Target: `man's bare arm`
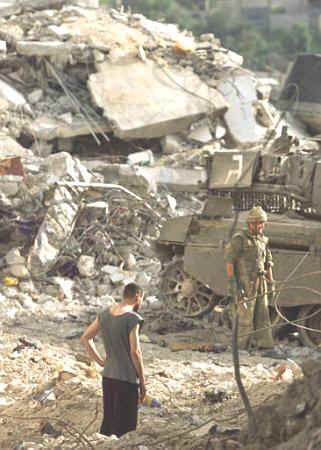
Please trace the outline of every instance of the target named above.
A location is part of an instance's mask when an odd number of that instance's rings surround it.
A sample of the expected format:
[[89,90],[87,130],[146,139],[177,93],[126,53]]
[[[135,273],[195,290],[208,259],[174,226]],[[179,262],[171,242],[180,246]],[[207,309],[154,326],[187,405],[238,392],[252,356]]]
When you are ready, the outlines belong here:
[[140,387],[141,401],[145,397],[146,391],[145,382],[144,369],[142,353],[139,338],[139,325],[137,324],[130,333],[129,337],[130,349],[130,353],[131,359],[136,370],[136,372],[140,382]]
[[83,334],[80,339],[81,342],[85,347],[88,353],[93,360],[98,364],[103,367],[104,367],[106,359],[101,356],[97,350],[93,340],[94,337],[99,333],[100,329],[100,324],[98,319],[95,320],[95,321],[90,324]]

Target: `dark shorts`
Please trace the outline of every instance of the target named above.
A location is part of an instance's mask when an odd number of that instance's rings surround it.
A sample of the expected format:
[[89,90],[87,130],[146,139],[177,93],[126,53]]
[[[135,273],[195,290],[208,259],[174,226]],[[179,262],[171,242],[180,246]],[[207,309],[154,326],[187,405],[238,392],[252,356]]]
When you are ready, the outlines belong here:
[[113,434],[119,437],[128,432],[136,429],[137,425],[138,409],[138,386],[139,385],[104,377],[102,379],[104,412],[103,421],[101,426],[100,433],[104,435],[109,436]]

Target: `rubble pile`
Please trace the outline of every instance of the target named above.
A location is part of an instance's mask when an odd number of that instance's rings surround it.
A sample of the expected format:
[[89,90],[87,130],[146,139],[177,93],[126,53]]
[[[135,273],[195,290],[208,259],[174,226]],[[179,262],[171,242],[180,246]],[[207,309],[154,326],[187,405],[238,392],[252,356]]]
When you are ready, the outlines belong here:
[[[114,10],[108,11],[86,2],[48,2],[9,2],[0,6],[2,49],[0,60],[0,107],[2,172],[1,177],[2,235],[1,243],[2,273],[6,283],[19,289],[19,281],[30,279],[39,282],[54,276],[69,278],[74,286],[77,277],[88,278],[89,292],[93,296],[92,280],[100,287],[99,295],[133,277],[122,272],[134,268],[136,273],[142,273],[140,281],[152,290],[157,283],[150,283],[159,269],[157,262],[148,264],[153,257],[150,241],[156,235],[162,219],[168,214],[179,214],[176,200],[168,194],[169,189],[182,185],[183,192],[187,178],[194,187],[205,180],[201,166],[205,164],[202,152],[197,151],[205,129],[206,141],[214,141],[210,126],[227,108],[226,101],[213,84],[224,72],[240,66],[242,58],[221,47],[213,35],[204,35],[199,43],[188,33],[179,31],[176,26],[153,22],[140,15],[133,15]],[[159,158],[159,164],[154,164],[154,153],[148,149],[149,144],[165,154],[174,146],[185,148],[188,142],[183,132],[189,129],[196,149],[178,162]],[[153,103],[147,97],[146,84],[149,76],[149,88],[158,113],[148,107]],[[195,197],[188,205],[200,209],[202,202]],[[164,78],[160,90],[155,71]],[[18,261],[7,263],[13,251]],[[123,190],[114,186],[102,187],[103,183],[123,186]],[[139,85],[146,92],[136,91],[134,83]],[[173,170],[169,167],[178,165],[186,168]],[[174,96],[171,107],[167,112],[168,102]],[[181,206],[185,202],[181,193]]]
[[[20,247],[26,260],[25,274],[37,278],[55,268],[60,275],[78,275],[77,259],[80,255],[95,258],[94,264],[127,268],[136,264],[138,243],[144,256],[152,257],[148,238],[155,237],[164,214],[180,215],[185,192],[195,192],[188,207],[201,210],[203,198],[199,191],[207,186],[206,164],[208,155],[236,145],[242,148],[264,146],[271,137],[280,139],[278,130],[282,120],[268,100],[271,87],[256,80],[254,75],[242,68],[242,57],[222,47],[213,34],[205,34],[197,38],[173,24],[154,22],[139,14],[101,8],[94,2],[13,1],[0,5],[2,52],[0,56],[0,93],[1,155],[5,168],[1,177],[1,204],[4,211],[2,219],[5,236],[1,244],[2,257],[13,247]],[[116,187],[103,187],[93,196],[107,205],[88,205],[93,186],[98,184],[117,184],[131,191],[123,208],[108,204],[107,198]],[[149,207],[141,200],[141,206],[134,210],[131,200],[136,195],[148,197]],[[19,159],[20,173],[10,166],[13,157]],[[104,242],[104,252],[96,251],[91,245]],[[84,230],[73,233],[75,226]],[[89,274],[97,273],[94,266]]]
[[[180,215],[186,191],[194,193],[187,204],[188,209],[201,210],[203,198],[199,190],[207,186],[206,155],[234,145],[245,147],[263,145],[272,128],[280,118],[268,101],[270,89],[242,67],[242,57],[222,47],[213,34],[203,35],[198,39],[188,32],[179,30],[176,25],[154,22],[141,15],[100,8],[93,2],[30,1],[18,2],[13,1],[0,5],[2,52],[0,56],[0,107],[1,141],[0,152],[4,169],[1,173],[2,236],[1,253],[3,258],[10,249],[19,247],[25,258],[25,266],[20,275],[39,279],[45,275],[79,276],[79,256],[92,258],[92,267],[86,275],[84,268],[81,275],[92,279],[98,268],[108,265],[127,270],[135,265],[136,273],[142,270],[135,262],[152,256],[150,238],[157,236],[157,229],[165,215]],[[93,186],[99,183],[120,185],[132,193],[126,194],[115,187],[103,187],[93,194]],[[136,209],[132,201],[135,195],[147,197],[148,209],[143,198]],[[13,158],[18,158],[19,171],[12,166]],[[17,276],[17,272],[9,268],[8,275]],[[120,205],[114,200],[121,194]],[[110,195],[114,198],[110,205],[107,200]]]
[[[278,170],[284,155],[294,148],[298,155],[320,153],[317,141],[311,141],[308,131],[292,117],[278,112],[269,101],[273,80],[259,79],[252,73],[242,68],[243,57],[224,48],[214,34],[204,34],[198,38],[172,24],[151,21],[143,15],[100,7],[95,0],[8,0],[0,3],[0,313],[8,328],[15,330],[31,330],[33,336],[42,335],[34,322],[36,316],[48,338],[57,340],[78,338],[89,318],[95,317],[97,310],[119,300],[124,285],[132,280],[140,283],[146,294],[146,306],[157,316],[150,329],[152,333],[164,333],[177,327],[193,330],[194,320],[172,323],[158,298],[161,264],[154,251],[154,242],[166,218],[201,212],[206,199],[208,184],[208,158],[224,150],[244,149],[263,153],[260,181],[267,182],[286,176]],[[69,353],[20,337],[15,351],[1,337],[0,344],[8,358],[0,357],[0,406],[6,408],[7,418],[0,418],[8,427],[6,446],[13,443],[20,448],[55,448],[62,444],[71,449],[78,442],[84,448],[92,448],[86,436],[98,427],[97,413],[88,429],[87,411],[87,401],[93,416],[99,402],[97,373],[81,353],[77,361]],[[176,424],[176,404],[163,378],[174,379],[178,386],[181,420],[177,428],[186,425],[186,414],[191,414],[206,386],[195,386],[205,373],[209,378],[214,367],[207,366],[207,355],[200,355],[191,364],[180,358],[154,357],[166,350],[145,338],[146,345],[153,346],[147,354],[148,372],[155,380],[154,390],[170,404],[169,410],[153,416],[153,424],[162,433],[152,432],[153,441],[163,439],[158,448],[171,448],[167,442],[168,423]],[[21,400],[20,411],[22,418],[31,408],[35,413],[34,431],[27,425],[25,431],[38,440],[40,415],[51,420],[41,423],[40,434],[45,436],[44,444],[20,443],[29,437],[15,436],[9,421],[17,411],[16,396]],[[211,440],[217,437],[206,433],[206,439],[194,434],[192,444],[188,440],[180,447],[175,435],[172,440],[173,448],[219,448]],[[54,413],[59,404],[76,411],[72,420],[79,423],[79,435]],[[186,408],[184,376],[188,378],[193,368],[197,373],[188,388],[191,399]],[[142,436],[151,437],[150,417],[146,414],[142,421]],[[222,399],[231,400],[231,408],[239,404],[235,387],[227,386],[232,391]],[[12,361],[18,362],[14,373],[17,380],[9,385],[3,380],[12,369]],[[304,195],[309,189],[309,172],[299,193]],[[232,386],[231,360],[224,362]],[[212,383],[217,383],[222,374],[218,364]],[[262,378],[273,385],[272,374],[263,372]],[[193,416],[188,424],[198,425],[201,419]],[[70,385],[74,383],[73,398],[67,396]],[[209,415],[212,410],[209,406],[198,414]],[[41,381],[50,383],[40,388],[39,373],[43,374]],[[160,369],[163,360],[170,373]],[[240,421],[242,426],[247,422],[244,413]],[[27,376],[29,385],[21,389]],[[291,163],[283,169],[290,172]],[[251,372],[249,385],[254,377]]]
[[288,388],[284,395],[276,401],[272,400],[260,408],[256,412],[256,416],[258,428],[256,440],[250,442],[245,438],[243,449],[253,450],[264,448],[269,448],[272,450],[288,450],[296,448],[305,448],[311,450],[317,450],[321,445],[320,398],[320,387],[321,359],[306,360],[302,365],[302,369],[304,377],[294,381]]
[[[97,433],[102,416],[100,369],[88,360],[76,338],[66,339],[58,333],[58,322],[55,329],[56,335],[49,329],[50,343],[40,335],[30,334],[26,337],[21,332],[28,333],[27,327],[12,326],[9,338],[1,330],[0,381],[0,417],[1,423],[0,448],[4,450],[20,448],[35,449],[108,448],[184,449],[223,448],[230,450],[241,448],[255,450],[266,448],[285,450],[293,448],[319,448],[319,371],[320,361],[311,349],[296,349],[296,356],[300,361],[300,365],[290,361],[278,362],[242,354],[242,377],[257,418],[258,433],[255,440],[247,442],[247,417],[235,385],[231,352],[201,352],[184,348],[169,350],[144,334],[142,340],[148,385],[148,393],[159,401],[161,407],[155,408],[140,406],[137,432],[128,433],[117,441],[106,439]],[[206,330],[195,329],[194,334],[190,331],[185,337],[187,341],[202,344]],[[218,330],[214,332],[213,341],[220,339]],[[174,334],[171,339],[178,340],[184,335]],[[142,313],[148,318],[148,306]]]

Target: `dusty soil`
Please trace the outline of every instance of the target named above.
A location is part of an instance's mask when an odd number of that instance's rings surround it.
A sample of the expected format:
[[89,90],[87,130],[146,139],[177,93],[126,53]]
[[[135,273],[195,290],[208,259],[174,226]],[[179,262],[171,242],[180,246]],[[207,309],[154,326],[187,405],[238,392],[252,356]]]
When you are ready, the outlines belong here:
[[[149,394],[161,402],[161,408],[140,407],[138,429],[116,441],[101,438],[97,433],[102,418],[101,397],[101,380],[99,369],[89,362],[79,342],[81,332],[97,312],[97,307],[74,305],[63,309],[66,319],[58,322],[44,316],[36,320],[27,317],[19,323],[4,323],[0,335],[1,354],[0,359],[0,448],[4,450],[23,449],[61,449],[122,448],[137,447],[141,449],[240,448],[235,437],[238,429],[247,427],[247,416],[235,383],[230,342],[230,331],[213,323],[209,323],[208,319],[182,322],[180,331],[169,324],[174,333],[164,327],[162,333],[153,331],[164,311],[149,311],[147,305],[142,312],[146,320],[142,337],[144,357]],[[301,378],[300,360],[317,355],[315,351],[292,344],[285,346],[288,354],[295,357],[297,364],[262,357],[257,353],[240,352],[241,372],[243,382],[255,412],[268,403],[278,401],[295,378]],[[205,342],[208,349],[213,351],[203,351]],[[265,445],[270,436],[266,432]],[[253,446],[247,448],[270,448]]]

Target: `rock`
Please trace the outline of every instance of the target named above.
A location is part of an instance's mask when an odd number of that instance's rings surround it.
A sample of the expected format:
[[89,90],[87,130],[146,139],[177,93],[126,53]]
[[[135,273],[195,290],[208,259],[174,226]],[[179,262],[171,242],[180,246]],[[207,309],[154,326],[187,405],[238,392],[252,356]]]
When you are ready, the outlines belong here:
[[219,82],[217,88],[223,95],[230,106],[224,117],[229,133],[234,143],[239,146],[257,143],[264,135],[265,131],[261,130],[257,124],[253,106],[257,101],[257,97],[255,80],[250,76],[241,74],[230,79],[224,79]]
[[202,422],[199,416],[195,415],[194,414],[191,418],[191,421],[192,425],[199,426],[200,426]]
[[29,294],[34,294],[38,293],[38,292],[32,280],[27,280],[29,281],[21,281],[19,284],[19,290],[24,293]]
[[82,276],[90,278],[94,276],[96,271],[95,264],[95,257],[86,255],[81,255],[78,261],[77,265],[79,272]]
[[30,276],[30,274],[27,268],[24,264],[11,264],[8,268],[11,274],[16,277],[22,279],[29,278]]
[[73,3],[81,7],[88,8],[95,8],[95,9],[99,8],[99,0],[73,0]]
[[28,295],[24,294],[20,294],[18,297],[18,299],[21,304],[25,309],[34,313],[37,311],[38,307],[37,305]]
[[143,288],[147,286],[150,282],[151,280],[151,276],[147,275],[147,273],[145,272],[141,272],[137,274],[136,279],[136,283],[142,287]]
[[161,145],[163,154],[168,154],[166,155],[173,154],[183,151],[185,148],[186,144],[180,135],[168,135],[164,136],[161,140]]
[[152,151],[150,150],[145,150],[147,151],[142,151],[129,154],[127,159],[129,166],[136,165],[150,166],[154,165],[154,156]]
[[8,265],[19,264],[23,264],[25,263],[25,259],[22,255],[21,257],[20,250],[17,248],[13,248],[6,254],[5,258]]
[[68,300],[72,300],[73,296],[73,289],[74,281],[66,278],[60,277],[53,277],[52,279],[59,289],[58,290],[58,296],[59,300],[62,300],[66,298]]
[[106,295],[100,298],[101,302],[104,308],[107,308],[114,305],[115,303],[115,301],[113,297],[109,295]]
[[9,197],[13,197],[14,196],[18,193],[19,189],[19,184],[14,182],[0,182],[0,192],[5,195]]
[[41,89],[37,89],[28,94],[28,100],[30,104],[35,104],[41,100],[43,96],[43,90]]
[[213,138],[209,125],[209,121],[204,119],[200,121],[193,124],[192,124],[190,133],[188,134],[188,138],[193,141],[195,141],[199,143],[205,144],[213,140]]
[[6,41],[0,40],[0,57],[5,55],[7,50],[7,48]]
[[105,296],[110,292],[111,288],[110,289],[110,284],[100,284],[102,283],[98,284],[96,289],[97,295],[97,296],[101,297]]
[[164,305],[162,301],[160,301],[157,297],[153,296],[147,296],[144,301],[145,307],[148,309],[154,310],[153,311],[162,309]]

